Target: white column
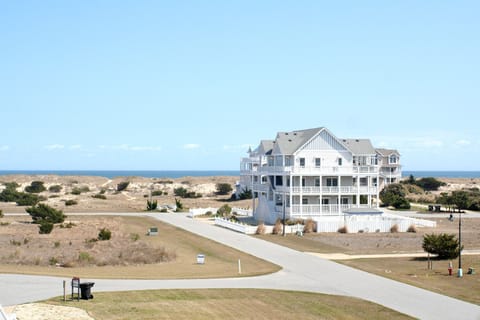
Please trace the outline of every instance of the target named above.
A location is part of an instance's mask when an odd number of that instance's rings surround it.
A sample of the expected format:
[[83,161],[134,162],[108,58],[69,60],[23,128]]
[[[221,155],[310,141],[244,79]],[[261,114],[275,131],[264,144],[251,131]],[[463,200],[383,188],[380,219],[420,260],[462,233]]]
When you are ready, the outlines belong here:
[[319,179],[320,177],[320,196],[319,194],[320,198],[320,215],[324,214],[323,213],[323,178],[320,174]]
[[360,206],[360,177],[358,174],[356,178],[357,188],[357,192],[356,207],[359,208]]

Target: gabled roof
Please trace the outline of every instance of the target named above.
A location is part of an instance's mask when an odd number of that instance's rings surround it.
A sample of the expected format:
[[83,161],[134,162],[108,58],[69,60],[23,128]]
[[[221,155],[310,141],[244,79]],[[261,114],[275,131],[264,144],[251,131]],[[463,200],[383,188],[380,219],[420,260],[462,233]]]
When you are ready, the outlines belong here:
[[375,149],[371,143],[369,139],[341,139],[341,142],[355,155],[374,155],[375,153]]
[[388,149],[380,148],[376,148],[375,151],[381,155],[384,156],[389,156],[393,154],[400,155],[398,151],[394,149]]
[[264,155],[271,154],[275,142],[272,140],[261,140],[260,145],[256,148],[254,152],[258,154]]
[[275,140],[274,154],[280,154],[291,155],[304,145],[311,139],[319,132],[325,128],[321,127],[317,128],[302,130],[298,130],[290,132],[279,132]]

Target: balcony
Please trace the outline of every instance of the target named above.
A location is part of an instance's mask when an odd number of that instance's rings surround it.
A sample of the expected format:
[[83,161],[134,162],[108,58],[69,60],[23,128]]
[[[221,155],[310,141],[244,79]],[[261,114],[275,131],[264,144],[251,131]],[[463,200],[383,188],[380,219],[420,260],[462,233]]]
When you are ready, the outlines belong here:
[[[366,205],[344,204],[346,205],[329,204],[331,205],[293,205],[290,207],[285,208],[285,212],[290,218],[309,217],[331,216],[342,215],[345,210],[352,208],[372,208],[372,206]],[[276,206],[277,212],[283,212],[283,208],[280,206]]]
[[275,166],[264,166],[260,167],[258,171],[266,175],[292,174],[315,175],[343,175],[366,174],[375,174],[379,171],[377,166],[347,166],[325,167],[301,167],[289,166],[285,167]]
[[299,195],[297,194],[312,195],[316,195],[321,193],[324,194],[352,194],[354,195],[358,193],[361,194],[377,194],[377,187],[371,187],[363,186],[359,187],[355,186],[345,186],[337,187],[325,186],[320,187],[292,187],[291,190],[292,194]]

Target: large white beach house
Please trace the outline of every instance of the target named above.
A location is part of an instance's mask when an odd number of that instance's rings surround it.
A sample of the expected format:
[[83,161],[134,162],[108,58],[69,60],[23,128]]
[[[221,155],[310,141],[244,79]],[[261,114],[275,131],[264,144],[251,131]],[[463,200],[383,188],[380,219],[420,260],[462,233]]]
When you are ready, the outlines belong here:
[[249,156],[241,160],[240,180],[237,188],[237,192],[247,189],[253,190],[252,206],[255,219],[273,223],[279,218],[318,218],[324,216],[337,216],[350,212],[368,212],[379,206],[379,193],[386,184],[397,182],[401,176],[400,154],[395,150],[375,149],[369,139],[339,139],[326,128],[317,128],[287,132],[279,132],[274,140],[262,140],[256,149],[248,151]]

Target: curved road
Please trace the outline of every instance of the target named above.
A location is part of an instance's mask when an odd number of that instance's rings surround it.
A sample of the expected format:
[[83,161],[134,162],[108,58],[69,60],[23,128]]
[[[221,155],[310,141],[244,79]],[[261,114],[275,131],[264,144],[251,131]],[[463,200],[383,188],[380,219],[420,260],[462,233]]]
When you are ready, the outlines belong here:
[[[209,238],[266,260],[281,266],[282,270],[274,274],[256,277],[220,279],[182,280],[121,280],[91,279],[96,283],[92,291],[116,291],[150,289],[203,288],[259,288],[293,290],[351,296],[374,302],[417,318],[424,319],[480,319],[480,306],[465,302],[368,273],[308,254],[297,251],[262,240],[203,223],[194,219],[187,218],[185,214],[146,214],[159,220],[179,227],[204,237]],[[54,277],[11,275],[0,275],[0,304],[9,305],[30,302],[63,294],[61,284],[63,279]]]

